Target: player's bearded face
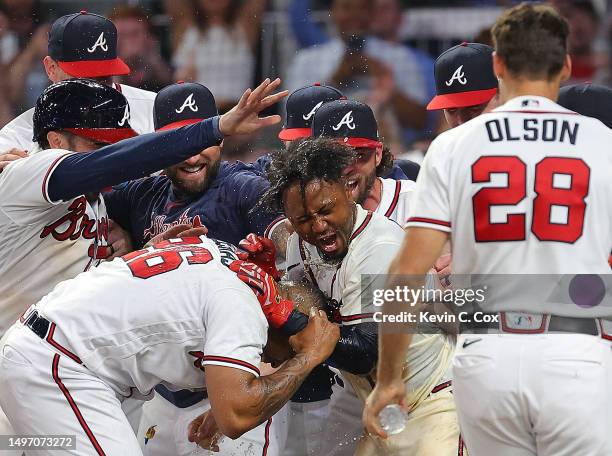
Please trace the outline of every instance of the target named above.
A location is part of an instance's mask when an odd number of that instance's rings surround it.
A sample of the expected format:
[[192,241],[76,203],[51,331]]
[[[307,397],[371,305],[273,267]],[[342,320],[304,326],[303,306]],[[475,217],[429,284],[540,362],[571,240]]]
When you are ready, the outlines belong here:
[[377,158],[375,149],[367,148],[356,148],[357,157],[354,163],[346,168],[343,172],[343,176],[352,198],[355,202],[362,204],[370,193],[376,179],[376,174]]
[[355,219],[355,206],[351,199],[350,192],[342,182],[329,182],[317,180],[309,182],[303,190],[299,183],[292,185],[285,193],[283,199],[285,212],[294,229],[303,240],[316,246],[323,257],[331,260],[340,259],[346,255]]
[[198,154],[178,164],[165,169],[165,173],[171,181],[174,189],[183,194],[188,195],[195,195],[203,192],[210,184],[217,174],[220,164],[220,147],[216,146],[205,149]]

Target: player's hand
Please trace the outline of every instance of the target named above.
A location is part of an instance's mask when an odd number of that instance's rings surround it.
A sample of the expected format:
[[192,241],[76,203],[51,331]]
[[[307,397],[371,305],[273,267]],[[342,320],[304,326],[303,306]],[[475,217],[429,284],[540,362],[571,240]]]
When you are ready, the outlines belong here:
[[14,161],[28,156],[28,151],[14,148],[4,152],[4,153],[0,154],[0,174],[4,168],[9,164]]
[[317,365],[322,363],[330,356],[334,350],[340,337],[340,333],[339,326],[329,321],[324,311],[313,308],[310,309],[310,316],[308,324],[303,330],[289,338],[289,342],[293,350],[297,353],[309,353],[313,359],[313,364]]
[[281,298],[276,282],[272,276],[256,265],[242,260],[236,260],[229,265],[230,269],[237,274],[237,277],[251,288],[256,296],[267,320],[272,327],[277,328],[281,328],[287,321],[295,306],[292,301]]
[[224,436],[220,431],[211,410],[208,411],[194,419],[188,426],[188,440],[195,443],[205,449],[215,452],[220,452],[218,445]]
[[278,78],[271,82],[268,78],[253,90],[248,89],[244,92],[237,105],[229,111],[221,116],[219,122],[219,130],[225,136],[252,133],[264,127],[273,125],[279,123],[281,119],[279,115],[266,116],[261,118],[257,115],[268,107],[278,102],[288,94],[287,90],[272,94],[280,85],[281,81]]
[[241,260],[248,261],[257,265],[276,280],[280,280],[281,276],[280,272],[276,269],[276,249],[272,240],[252,233],[239,242],[239,246],[247,252],[238,252],[237,255]]
[[406,392],[405,385],[401,378],[391,384],[385,384],[377,383],[375,387],[366,400],[362,417],[364,428],[368,434],[386,439],[388,435],[381,427],[379,420],[379,414],[384,407],[393,404],[399,404],[403,409]]
[[193,225],[187,224],[180,224],[172,227],[160,234],[154,237],[145,244],[145,248],[146,248],[166,240],[183,237],[195,237],[208,234],[208,230],[205,226],[201,224],[197,218],[196,218]]
[[131,238],[128,232],[124,230],[116,223],[112,220],[109,219],[108,230],[108,243],[111,248],[111,255],[105,259],[111,262],[114,258],[122,256],[134,250],[133,247]]
[[441,255],[436,261],[434,265],[434,269],[438,276],[439,281],[443,288],[448,288],[451,284],[451,262],[452,258],[450,253],[445,255]]

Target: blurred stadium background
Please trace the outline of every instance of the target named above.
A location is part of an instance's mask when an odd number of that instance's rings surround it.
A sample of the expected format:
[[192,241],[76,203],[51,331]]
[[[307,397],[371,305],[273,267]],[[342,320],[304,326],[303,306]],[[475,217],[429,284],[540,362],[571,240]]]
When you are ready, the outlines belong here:
[[[344,52],[330,45],[343,28],[362,27],[357,42],[347,44],[359,51],[375,37],[390,44],[383,49],[396,50],[388,55],[369,55],[365,66],[346,76],[346,80],[367,77],[369,82],[346,87],[331,80],[320,81],[338,86],[349,95],[367,101],[376,112],[381,134],[395,154],[419,160],[429,142],[445,126],[438,113],[424,113],[424,107],[434,93],[433,62],[440,52],[463,41],[490,43],[489,28],[503,9],[518,2],[510,0],[467,0],[463,1],[421,0],[155,0],[129,1],[96,0],[0,0],[0,91],[0,127],[33,104],[41,92],[49,83],[40,60],[47,54],[47,34],[49,26],[57,17],[84,9],[110,17],[117,25],[119,37],[119,54],[132,68],[131,74],[115,81],[154,91],[176,80],[189,80],[202,83],[211,89],[222,111],[231,107],[245,88],[266,77],[282,77],[287,89],[316,82],[313,78],[334,66]],[[568,19],[571,29],[569,44],[574,66],[571,83],[589,81],[612,86],[612,3],[608,0],[554,0],[549,2]],[[277,127],[255,137],[235,139],[224,147],[227,158],[249,161],[279,145],[276,139]],[[394,90],[401,90],[415,102],[415,111],[402,118],[392,107]]]

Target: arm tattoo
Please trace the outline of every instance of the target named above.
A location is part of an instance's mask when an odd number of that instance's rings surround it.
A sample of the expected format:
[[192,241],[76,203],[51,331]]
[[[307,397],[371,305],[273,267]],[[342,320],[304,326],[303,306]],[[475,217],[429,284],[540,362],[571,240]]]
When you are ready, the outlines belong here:
[[262,417],[261,421],[266,419],[278,411],[293,395],[313,368],[309,364],[306,354],[300,353],[286,362],[280,369],[273,374],[255,379],[252,384],[250,394],[254,394],[256,398],[251,408],[254,416]]

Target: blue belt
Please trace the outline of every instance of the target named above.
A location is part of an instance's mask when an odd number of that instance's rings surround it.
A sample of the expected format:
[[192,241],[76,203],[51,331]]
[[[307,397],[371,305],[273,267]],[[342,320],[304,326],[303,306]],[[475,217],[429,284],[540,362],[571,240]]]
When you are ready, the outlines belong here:
[[199,391],[195,392],[190,390],[180,390],[175,392],[171,391],[162,385],[157,385],[154,390],[170,403],[179,408],[186,408],[196,404],[209,397],[206,392]]

